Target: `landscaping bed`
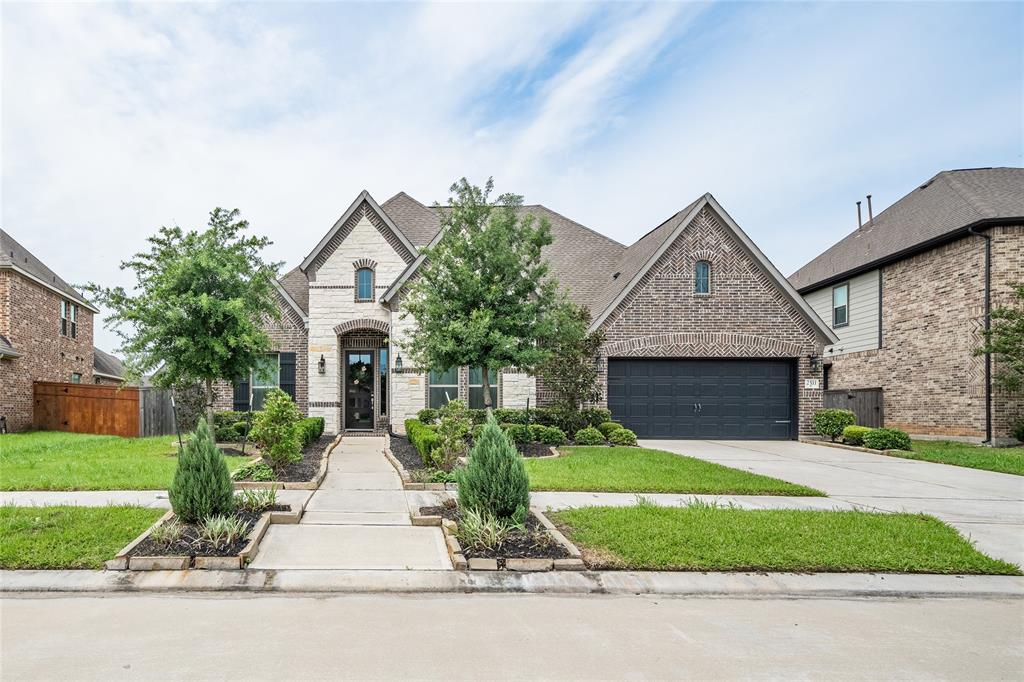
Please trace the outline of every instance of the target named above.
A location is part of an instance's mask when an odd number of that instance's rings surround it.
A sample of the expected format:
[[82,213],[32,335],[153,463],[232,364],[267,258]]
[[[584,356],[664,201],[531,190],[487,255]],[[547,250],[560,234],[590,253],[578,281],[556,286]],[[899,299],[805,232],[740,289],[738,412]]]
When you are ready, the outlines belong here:
[[[169,543],[161,543],[147,536],[143,541],[136,545],[125,555],[129,557],[138,557],[188,556],[193,558],[197,556],[206,556],[225,557],[238,555],[249,542],[249,536],[262,514],[255,512],[238,510],[231,516],[244,522],[244,530],[236,540],[227,544],[215,545],[202,539],[199,524],[180,523],[182,532],[180,538]],[[287,506],[277,505],[279,511],[291,510]],[[164,524],[174,522],[174,518],[170,517]]]
[[662,507],[642,502],[634,507],[588,507],[551,513],[552,520],[581,550],[589,569],[730,571],[869,572],[1020,575],[1020,567],[982,555],[954,529],[932,517],[919,514],[888,514],[853,511],[751,510],[701,505],[683,507]]
[[[239,470],[233,478],[237,483],[251,484],[256,483],[315,483],[325,470],[326,460],[335,437],[327,435],[322,436],[302,447],[301,454],[302,460],[295,462],[289,462],[276,470],[272,470],[269,465],[261,460],[248,464]],[[254,466],[262,463],[264,466]]]
[[[462,551],[467,560],[476,558],[497,559],[497,569],[504,569],[508,558],[555,559],[564,559],[573,557],[570,551],[548,533],[545,526],[538,517],[531,513],[527,517],[523,527],[510,528],[502,540],[492,546],[472,545],[460,539]],[[420,514],[426,516],[439,516],[447,520],[454,522],[456,529],[463,520],[458,506],[433,506],[420,508]],[[457,529],[454,536],[460,537]]]

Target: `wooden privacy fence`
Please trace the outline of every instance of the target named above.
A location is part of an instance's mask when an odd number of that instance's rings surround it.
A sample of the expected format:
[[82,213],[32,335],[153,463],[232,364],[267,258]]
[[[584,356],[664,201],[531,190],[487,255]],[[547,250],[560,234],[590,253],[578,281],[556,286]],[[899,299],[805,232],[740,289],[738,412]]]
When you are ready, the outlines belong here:
[[169,391],[159,389],[50,382],[34,382],[33,428],[41,430],[52,430],[131,437],[173,434],[175,430]]
[[884,427],[884,411],[883,390],[879,388],[865,388],[867,389],[830,390],[824,391],[824,407],[846,409],[853,411],[856,416],[858,425],[876,428]]

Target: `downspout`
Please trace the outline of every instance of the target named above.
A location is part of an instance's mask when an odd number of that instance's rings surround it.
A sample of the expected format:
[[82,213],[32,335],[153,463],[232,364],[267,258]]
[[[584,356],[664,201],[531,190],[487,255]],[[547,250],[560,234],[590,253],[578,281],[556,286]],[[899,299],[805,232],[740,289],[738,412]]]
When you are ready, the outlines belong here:
[[[967,232],[985,239],[984,303],[984,327],[986,334],[986,344],[988,341],[988,333],[991,328],[990,312],[991,306],[991,236],[977,231],[974,227],[970,227]],[[991,382],[992,364],[991,353],[985,353],[985,402],[986,424],[986,436],[985,443],[992,444],[992,386]]]

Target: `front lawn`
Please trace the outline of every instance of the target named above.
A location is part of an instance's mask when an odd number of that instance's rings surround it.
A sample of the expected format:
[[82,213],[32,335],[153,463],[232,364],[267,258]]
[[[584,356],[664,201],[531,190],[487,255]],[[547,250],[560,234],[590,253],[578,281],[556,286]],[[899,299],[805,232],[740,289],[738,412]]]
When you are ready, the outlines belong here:
[[[0,490],[165,490],[172,481],[177,461],[174,436],[142,438],[127,438],[60,432],[31,432],[0,435]],[[244,457],[227,457],[228,467],[233,470],[248,460]]]
[[823,492],[784,481],[669,452],[644,448],[595,446],[595,447],[561,447],[562,456],[555,458],[531,458],[524,460],[532,490],[565,491],[765,495],[810,496],[826,496]]
[[888,455],[978,469],[1024,476],[1024,447],[997,448],[951,441],[916,440],[912,442],[913,451],[886,451]]
[[591,568],[614,568],[638,570],[863,572],[868,571],[924,573],[1020,574],[1019,567],[984,556],[954,530],[931,516],[908,514],[882,514],[852,511],[752,510],[698,505],[682,508],[661,507],[644,503],[630,507],[587,507],[548,514],[581,549]]
[[20,507],[0,506],[0,569],[101,569],[105,560],[113,558],[116,553],[164,514],[164,510],[125,506],[103,507]]

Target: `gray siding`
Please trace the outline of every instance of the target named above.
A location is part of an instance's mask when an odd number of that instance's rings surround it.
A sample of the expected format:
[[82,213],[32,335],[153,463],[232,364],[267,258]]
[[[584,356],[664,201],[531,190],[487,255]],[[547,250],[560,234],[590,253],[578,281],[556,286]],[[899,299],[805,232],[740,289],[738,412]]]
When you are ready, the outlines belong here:
[[[837,355],[879,348],[879,270],[873,270],[849,279],[849,324],[838,328],[833,328],[841,342],[824,348],[824,358],[833,357]],[[832,286],[828,286],[805,295],[805,300],[827,325],[832,326]]]

